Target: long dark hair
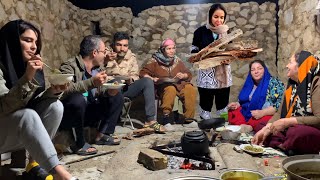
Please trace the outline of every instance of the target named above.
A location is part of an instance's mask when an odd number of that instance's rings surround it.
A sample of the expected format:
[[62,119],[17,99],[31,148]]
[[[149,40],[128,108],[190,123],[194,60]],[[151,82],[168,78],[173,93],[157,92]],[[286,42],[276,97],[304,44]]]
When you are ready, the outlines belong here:
[[[26,62],[24,62],[21,47],[20,41],[20,37],[25,31],[29,29],[35,32],[37,39],[36,43],[37,47],[36,54],[40,54],[41,48],[41,34],[38,28],[26,21],[20,19],[18,20],[11,21],[4,25],[0,30],[0,56],[1,70],[3,71],[5,80],[6,80],[6,85],[9,89],[14,86],[23,75],[26,70]],[[36,90],[40,92],[45,86],[43,71],[38,70],[35,76],[35,78],[41,87]],[[34,93],[38,95],[38,92]]]
[[227,11],[226,10],[222,4],[214,4],[210,7],[209,14],[209,23],[213,26],[212,22],[211,21],[212,16],[216,10],[220,9],[220,10],[224,11],[224,22],[225,20],[227,15]]
[[35,33],[37,37],[36,46],[37,44],[37,49],[35,54],[40,54],[40,52],[42,48],[42,42],[40,30],[37,28],[32,24],[28,22],[23,20],[19,20],[18,23],[18,32],[20,37],[22,33],[23,34],[26,30],[30,29],[35,32]]

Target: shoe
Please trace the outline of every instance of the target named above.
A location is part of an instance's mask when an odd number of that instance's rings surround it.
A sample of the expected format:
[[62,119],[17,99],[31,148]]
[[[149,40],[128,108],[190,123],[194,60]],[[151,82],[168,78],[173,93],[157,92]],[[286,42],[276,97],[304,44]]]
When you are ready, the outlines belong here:
[[168,123],[164,125],[164,127],[168,132],[172,132],[175,131],[175,127],[174,129],[173,125],[170,124],[172,123]]
[[203,108],[202,110],[200,106],[199,109],[199,114],[201,119],[206,119],[204,120],[209,119],[213,118],[212,117],[211,112],[203,110]]
[[116,140],[116,139],[109,135],[103,135],[105,136],[101,137],[101,139],[95,142],[95,144],[100,145],[118,145],[120,144],[120,140]]
[[169,114],[164,114],[162,118],[162,124],[164,124],[171,123],[171,119]]
[[23,174],[23,178],[25,179],[42,180],[53,180],[53,176],[46,171],[45,169],[41,168],[39,164],[37,162],[33,161],[26,166],[26,170]]
[[[82,146],[84,147],[79,148],[75,147],[71,147],[71,148],[73,152],[73,153],[83,156],[96,154],[99,151],[96,148],[91,145],[87,143],[86,143]],[[88,151],[89,148],[93,148],[96,150],[92,151]]]
[[154,129],[155,134],[156,133],[165,134],[166,129],[165,131],[163,126],[164,125],[162,125],[157,122],[154,123],[150,125],[145,125],[142,127],[146,128],[150,128]]

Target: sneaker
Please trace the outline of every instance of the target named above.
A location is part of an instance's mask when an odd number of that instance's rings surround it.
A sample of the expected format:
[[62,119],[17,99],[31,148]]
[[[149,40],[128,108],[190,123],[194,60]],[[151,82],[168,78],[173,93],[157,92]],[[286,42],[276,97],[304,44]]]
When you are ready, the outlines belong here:
[[199,114],[201,119],[211,119],[212,117],[211,112],[203,110],[200,106],[199,108]]
[[168,123],[164,125],[164,128],[169,132],[175,131],[175,129],[173,125],[170,124],[172,123]]
[[216,114],[219,118],[221,115],[221,114],[229,112],[228,111],[228,107],[227,106],[224,108],[216,111]]

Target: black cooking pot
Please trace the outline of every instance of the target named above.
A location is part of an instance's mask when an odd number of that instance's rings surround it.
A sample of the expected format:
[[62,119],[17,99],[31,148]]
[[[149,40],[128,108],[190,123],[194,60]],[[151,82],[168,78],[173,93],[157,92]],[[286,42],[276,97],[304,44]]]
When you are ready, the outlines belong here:
[[182,149],[185,154],[192,155],[204,156],[209,154],[209,141],[207,136],[205,132],[201,130],[197,130],[193,131],[189,131],[184,133],[181,138],[181,143]]
[[223,126],[225,123],[225,119],[223,118],[212,118],[210,119],[202,120],[198,122],[198,127],[201,129],[208,129],[215,128],[213,129]]

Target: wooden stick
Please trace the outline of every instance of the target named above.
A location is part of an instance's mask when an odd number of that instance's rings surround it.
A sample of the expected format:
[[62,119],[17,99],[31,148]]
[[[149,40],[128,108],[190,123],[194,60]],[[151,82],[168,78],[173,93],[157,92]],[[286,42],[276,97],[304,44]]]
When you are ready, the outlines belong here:
[[116,151],[112,150],[114,151],[110,151],[102,153],[89,156],[76,160],[70,161],[65,163],[65,165],[74,164],[72,163],[80,162],[85,160],[92,159],[92,158],[108,154],[114,153]]

